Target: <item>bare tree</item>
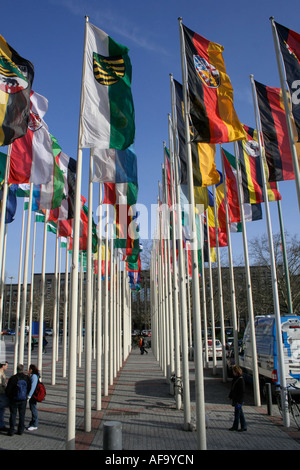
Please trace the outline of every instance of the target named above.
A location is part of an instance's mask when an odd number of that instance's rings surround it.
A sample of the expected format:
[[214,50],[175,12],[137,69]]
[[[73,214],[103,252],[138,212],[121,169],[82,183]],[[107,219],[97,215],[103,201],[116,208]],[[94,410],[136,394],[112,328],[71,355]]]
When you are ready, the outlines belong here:
[[[288,270],[290,281],[290,285],[293,308],[293,313],[300,313],[300,294],[299,290],[300,270],[300,243],[298,238],[296,235],[292,236],[285,234],[286,245],[286,249],[288,264]],[[276,264],[278,289],[280,301],[280,308],[282,313],[289,313],[288,292],[282,247],[282,242],[280,233],[273,236],[273,241],[275,260]],[[264,233],[261,237],[257,237],[249,242],[249,251],[253,264],[257,266],[263,266],[270,271],[270,255],[268,237]],[[261,287],[261,293],[265,298],[266,292],[265,294],[264,284]]]

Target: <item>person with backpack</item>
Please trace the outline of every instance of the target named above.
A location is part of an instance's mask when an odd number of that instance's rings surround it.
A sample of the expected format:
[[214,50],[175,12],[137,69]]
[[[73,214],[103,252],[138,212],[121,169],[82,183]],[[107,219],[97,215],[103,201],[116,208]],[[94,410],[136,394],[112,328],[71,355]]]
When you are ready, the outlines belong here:
[[24,374],[24,367],[21,363],[17,367],[17,373],[9,378],[5,391],[10,403],[10,413],[9,428],[8,435],[13,436],[15,432],[15,428],[16,422],[17,410],[19,415],[18,432],[19,435],[23,434],[25,426],[25,416],[26,410],[27,396],[31,386],[30,378]]
[[34,395],[37,385],[39,381],[40,374],[37,368],[33,363],[29,367],[29,374],[31,382],[31,387],[28,395],[29,401],[29,405],[32,416],[28,427],[27,428],[28,431],[34,431],[38,429],[38,418],[37,401]]

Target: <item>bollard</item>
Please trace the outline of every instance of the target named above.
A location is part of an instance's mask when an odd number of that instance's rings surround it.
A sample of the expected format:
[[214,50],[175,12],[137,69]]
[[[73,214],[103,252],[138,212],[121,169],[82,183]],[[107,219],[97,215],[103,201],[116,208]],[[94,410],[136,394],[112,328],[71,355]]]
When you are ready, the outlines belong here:
[[270,383],[266,383],[265,385],[266,389],[266,395],[267,403],[268,415],[272,416],[272,394],[271,385]]
[[122,450],[122,426],[121,422],[115,421],[106,421],[108,422],[104,422],[103,439],[103,450]]

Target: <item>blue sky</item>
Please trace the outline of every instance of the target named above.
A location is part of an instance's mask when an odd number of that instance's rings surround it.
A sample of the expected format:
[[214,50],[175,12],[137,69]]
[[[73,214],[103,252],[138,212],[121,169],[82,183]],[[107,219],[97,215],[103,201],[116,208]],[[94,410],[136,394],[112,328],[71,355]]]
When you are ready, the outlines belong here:
[[[163,161],[163,141],[168,142],[168,115],[171,111],[169,73],[181,83],[181,73],[178,17],[182,17],[185,25],[211,41],[221,43],[225,49],[223,55],[234,91],[234,105],[241,122],[255,128],[255,121],[249,75],[253,73],[256,80],[270,86],[280,86],[269,17],[274,16],[275,20],[289,28],[299,32],[299,0],[290,0],[287,4],[279,0],[229,1],[202,2],[193,0],[153,0],[149,2],[134,0],[110,2],[106,0],[47,0],[26,2],[17,0],[5,4],[0,19],[0,33],[19,54],[33,62],[35,69],[33,89],[48,98],[49,106],[45,119],[51,132],[58,140],[64,152],[76,160],[85,15],[89,16],[90,22],[106,32],[116,40],[128,47],[133,69],[132,89],[136,116],[136,133],[135,146],[138,162],[139,195],[138,202],[148,207],[157,202],[158,182],[161,178],[161,165]],[[285,229],[292,234],[299,233],[299,214],[294,181],[289,181],[278,184],[282,195],[282,205]],[[21,230],[22,202],[20,198],[15,222],[8,227],[6,276],[14,276],[17,283]],[[35,272],[41,272],[42,238],[42,224],[37,229]],[[55,236],[48,234],[47,273],[54,270],[54,256]],[[247,224],[248,239],[266,231],[266,221]],[[84,151],[82,194],[88,197],[88,151]],[[234,234],[232,240],[234,253],[242,254],[242,234]],[[273,232],[279,232],[279,227],[276,203],[272,203],[271,208]],[[94,185],[95,199],[93,206],[95,213],[98,199],[98,185]],[[233,153],[233,146],[227,144],[226,149]],[[216,164],[220,170],[219,151]],[[149,219],[148,237],[151,236]]]

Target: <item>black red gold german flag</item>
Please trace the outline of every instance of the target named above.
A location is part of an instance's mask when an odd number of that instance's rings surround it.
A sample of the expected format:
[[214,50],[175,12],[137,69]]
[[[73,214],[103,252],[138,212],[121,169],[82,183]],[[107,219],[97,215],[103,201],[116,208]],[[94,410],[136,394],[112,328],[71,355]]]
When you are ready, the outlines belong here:
[[[293,180],[295,178],[286,121],[284,106],[281,89],[267,86],[255,81],[255,86],[257,95],[263,138],[266,159],[269,171],[269,181]],[[296,148],[300,146],[297,143]]]
[[294,117],[297,133],[298,141],[300,141],[300,34],[297,33],[275,22],[277,32],[282,56],[285,68],[287,82],[290,90],[292,105],[292,112]]
[[192,31],[183,25],[184,39],[188,78],[188,87],[190,102],[190,114],[193,124],[194,141],[210,143],[224,143],[244,139],[245,135],[241,124],[236,114],[233,104],[233,91],[230,80],[226,72],[225,66],[222,55],[223,50],[223,46],[212,42]]

